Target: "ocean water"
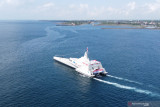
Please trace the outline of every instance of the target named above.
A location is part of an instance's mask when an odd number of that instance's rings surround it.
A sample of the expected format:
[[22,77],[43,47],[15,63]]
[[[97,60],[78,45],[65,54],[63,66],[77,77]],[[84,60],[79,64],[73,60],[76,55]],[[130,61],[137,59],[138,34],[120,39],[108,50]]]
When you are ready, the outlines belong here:
[[[44,106],[52,107],[73,107],[77,106],[94,107],[126,107],[128,101],[160,101],[160,30],[140,29],[100,29],[103,27],[117,27],[115,26],[94,26],[90,25],[72,26],[56,26],[56,21],[0,21],[0,106],[5,107],[12,107],[16,106],[25,107],[46,107]],[[100,61],[108,73],[108,77],[94,78],[89,78],[74,71],[75,70],[59,63],[53,60],[53,56],[57,55],[65,57],[81,57],[84,53],[87,46],[89,49],[89,55],[90,59],[95,59]]]

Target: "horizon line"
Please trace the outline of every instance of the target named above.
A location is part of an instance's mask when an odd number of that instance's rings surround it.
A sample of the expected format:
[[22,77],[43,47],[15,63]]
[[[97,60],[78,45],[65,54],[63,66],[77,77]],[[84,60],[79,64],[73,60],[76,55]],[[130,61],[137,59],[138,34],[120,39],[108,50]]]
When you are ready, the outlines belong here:
[[155,20],[153,21],[157,20],[155,21],[160,21],[160,19],[0,19],[0,21],[127,21],[125,20],[130,21],[137,21],[140,20],[138,21],[149,20]]

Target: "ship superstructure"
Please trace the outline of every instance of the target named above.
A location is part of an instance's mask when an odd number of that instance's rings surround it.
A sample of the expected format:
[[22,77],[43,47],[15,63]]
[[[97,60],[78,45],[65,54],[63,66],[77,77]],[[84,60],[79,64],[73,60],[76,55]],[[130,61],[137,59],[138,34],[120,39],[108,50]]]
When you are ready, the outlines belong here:
[[80,58],[65,58],[54,56],[53,59],[64,64],[69,66],[73,68],[78,72],[87,76],[91,77],[103,75],[106,75],[107,73],[105,69],[102,65],[101,62],[100,62],[96,60],[89,60],[88,53],[88,47],[87,50],[84,55],[85,56],[83,56]]

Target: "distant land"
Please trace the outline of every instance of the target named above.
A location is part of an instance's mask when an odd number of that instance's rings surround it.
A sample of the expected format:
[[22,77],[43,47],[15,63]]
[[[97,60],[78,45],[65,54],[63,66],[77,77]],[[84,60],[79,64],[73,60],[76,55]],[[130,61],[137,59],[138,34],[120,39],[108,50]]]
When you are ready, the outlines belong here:
[[[78,25],[84,25],[84,24],[92,24],[93,26],[104,26],[104,25],[113,25],[114,26],[115,25],[115,26],[131,26],[132,28],[126,27],[126,29],[132,29],[133,28],[133,29],[160,29],[160,20],[71,20],[71,21],[62,21],[63,22],[57,23],[57,26],[78,26]],[[110,28],[102,28],[102,29],[110,29]],[[115,29],[118,29],[118,28],[115,28]],[[119,29],[122,29],[122,28],[119,28]],[[112,29],[114,29],[113,27]],[[124,27],[123,29],[125,29]]]
[[80,21],[76,20],[74,21],[63,21],[57,24],[57,26],[74,26],[78,25],[89,24],[94,23],[94,21],[90,21],[86,20],[87,21],[82,20],[78,20]]

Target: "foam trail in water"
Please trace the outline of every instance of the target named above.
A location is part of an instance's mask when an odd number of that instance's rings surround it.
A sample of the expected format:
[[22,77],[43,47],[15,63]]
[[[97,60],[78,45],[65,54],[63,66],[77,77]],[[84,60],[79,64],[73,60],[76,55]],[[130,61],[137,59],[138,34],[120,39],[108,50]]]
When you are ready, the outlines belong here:
[[152,85],[146,85],[149,87],[153,88],[157,90],[160,90],[160,88],[158,88]]
[[116,79],[123,80],[129,82],[138,84],[142,85],[143,83],[138,82],[126,79],[123,78],[110,75],[106,75],[109,77],[115,78]]
[[138,89],[136,87],[132,87],[123,85],[116,83],[102,80],[97,78],[92,78],[94,79],[101,82],[112,85],[119,88],[130,90],[132,90],[139,93],[147,94],[148,95],[160,97],[160,95],[158,93],[154,93],[148,90]]

